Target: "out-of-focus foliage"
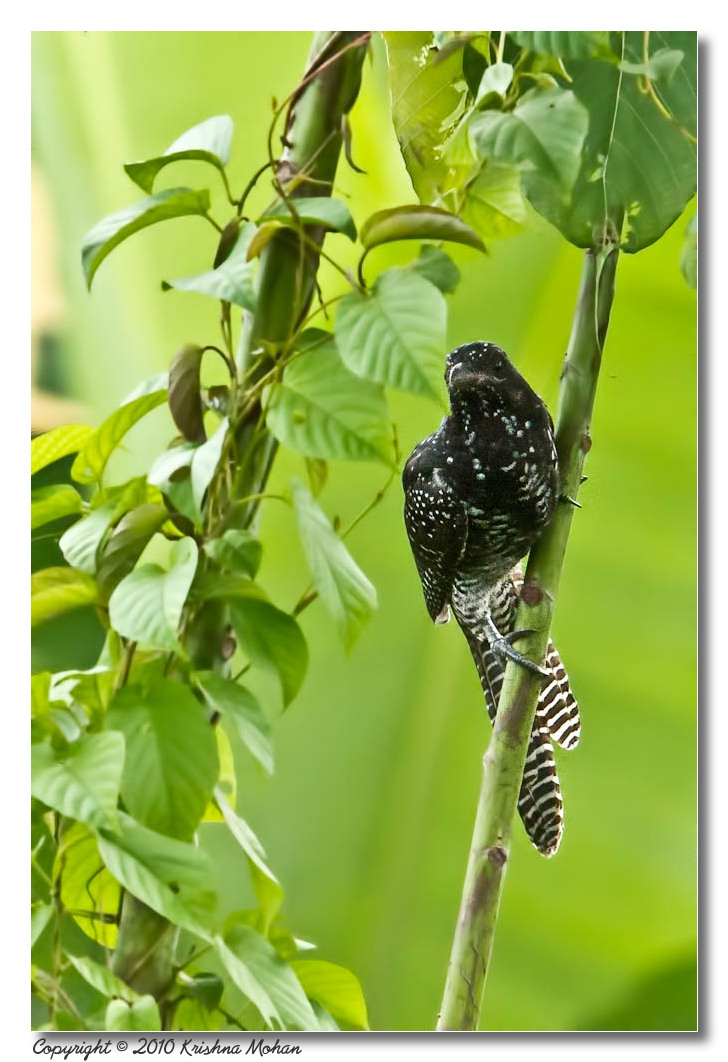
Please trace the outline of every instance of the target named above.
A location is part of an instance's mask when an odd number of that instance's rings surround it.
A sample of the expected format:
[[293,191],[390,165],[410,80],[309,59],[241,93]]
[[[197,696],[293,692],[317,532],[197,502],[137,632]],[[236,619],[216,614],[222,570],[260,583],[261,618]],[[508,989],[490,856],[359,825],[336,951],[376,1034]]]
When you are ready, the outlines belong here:
[[[695,309],[678,267],[683,224],[679,222],[656,246],[623,261],[594,424],[594,444],[560,595],[555,631],[583,709],[584,735],[579,751],[560,763],[567,815],[566,838],[556,861],[543,862],[518,833],[489,984],[488,1029],[694,1028],[695,863],[690,854],[695,843]],[[459,895],[487,725],[477,681],[455,631],[430,627],[406,541],[396,486],[351,537],[357,557],[379,591],[379,609],[348,657],[331,637],[330,618],[315,605],[301,620],[312,650],[309,674],[294,707],[275,722],[276,775],[268,780],[233,727],[228,729],[238,769],[238,801],[266,843],[267,858],[287,885],[286,919],[319,944],[324,955],[358,973],[374,1029],[430,1029],[437,1011]],[[216,322],[217,305],[160,291],[158,277],[194,274],[205,241],[192,220],[175,222],[117,250],[95,279],[93,300],[87,297],[78,265],[79,241],[94,222],[130,197],[119,159],[149,156],[176,131],[210,114],[230,113],[251,149],[264,141],[270,97],[292,89],[309,48],[306,34],[259,34],[36,34],[33,137],[36,159],[50,180],[61,231],[61,270],[69,306],[67,346],[73,390],[101,419],[139,379],[167,367],[174,351]],[[536,221],[534,230],[504,244],[492,244],[488,260],[467,249],[451,249],[463,279],[451,303],[447,346],[480,337],[499,341],[552,408],[577,285],[580,255]],[[414,198],[387,115],[386,83],[379,53],[351,117],[355,157],[368,177],[341,166],[338,179],[358,226],[374,211]],[[304,588],[294,512],[272,501],[262,507],[262,534],[267,544],[258,578],[274,600],[295,603]],[[219,821],[201,826],[202,847],[221,867],[216,884],[223,914],[255,901],[240,895],[241,867],[248,858]],[[370,464],[356,480],[334,454],[320,497],[344,522],[359,512],[363,490],[378,490],[384,470]],[[105,473],[113,481],[145,468],[170,429],[153,415],[128,433],[129,456],[114,454]],[[437,425],[433,404],[405,394],[391,397],[403,452]],[[65,650],[44,629],[36,669],[78,666],[81,610],[64,617]],[[121,880],[142,874],[151,856],[146,838],[127,826],[126,846],[100,839]],[[302,459],[282,454],[270,485],[271,494],[306,473]],[[237,926],[220,946],[221,962],[241,978],[239,955],[247,927]],[[413,247],[386,245],[370,252],[378,268],[401,266],[412,259]],[[137,71],[152,65],[159,80],[154,109]],[[337,275],[324,264],[321,274],[327,296],[345,290]],[[356,266],[345,235],[333,235],[338,260]],[[259,161],[242,155],[231,172],[237,184]],[[271,687],[265,674],[250,684],[267,704]],[[200,163],[176,163],[193,186]],[[158,903],[184,904],[167,888]],[[259,970],[269,971],[272,955],[259,955]],[[37,948],[48,948],[42,923]]]

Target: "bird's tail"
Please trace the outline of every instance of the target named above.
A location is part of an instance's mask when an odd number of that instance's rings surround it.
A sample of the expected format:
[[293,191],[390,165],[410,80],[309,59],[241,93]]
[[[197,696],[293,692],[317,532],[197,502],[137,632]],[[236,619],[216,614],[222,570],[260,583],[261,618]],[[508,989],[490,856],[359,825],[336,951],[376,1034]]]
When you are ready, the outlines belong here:
[[[545,665],[551,676],[541,690],[525,764],[518,809],[530,840],[545,857],[557,852],[563,832],[563,804],[553,751],[552,741],[567,750],[577,746],[580,735],[580,720],[578,706],[571,690],[568,677],[555,646],[549,641]],[[469,631],[463,627],[480,677],[490,719],[495,720],[506,663]],[[517,566],[490,593],[491,618],[503,636],[513,631],[523,577],[521,569]]]

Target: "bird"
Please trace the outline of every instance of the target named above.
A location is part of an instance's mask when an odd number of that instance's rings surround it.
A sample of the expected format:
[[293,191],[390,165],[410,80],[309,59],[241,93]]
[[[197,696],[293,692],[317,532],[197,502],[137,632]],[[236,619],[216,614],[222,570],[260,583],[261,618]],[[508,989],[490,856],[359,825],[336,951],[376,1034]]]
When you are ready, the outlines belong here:
[[543,668],[523,655],[512,644],[527,632],[516,630],[515,621],[524,575],[520,563],[548,525],[560,500],[570,500],[561,495],[553,421],[545,405],[497,344],[477,340],[457,347],[446,356],[445,376],[451,407],[437,430],[415,446],[403,469],[404,521],[430,617],[439,626],[454,616],[468,643],[479,676],[491,722],[496,718],[506,662],[509,658],[540,675],[542,682],[517,806],[529,839],[543,856],[553,856],[561,843],[564,824],[563,803],[552,743],[571,750],[581,737],[579,708],[558,651],[549,639]]

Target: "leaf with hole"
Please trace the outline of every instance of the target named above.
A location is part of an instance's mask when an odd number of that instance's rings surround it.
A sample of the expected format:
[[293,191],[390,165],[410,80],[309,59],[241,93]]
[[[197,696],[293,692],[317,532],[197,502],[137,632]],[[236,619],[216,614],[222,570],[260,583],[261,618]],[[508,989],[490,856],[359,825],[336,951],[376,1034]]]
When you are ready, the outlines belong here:
[[147,564],[135,569],[117,585],[109,600],[109,613],[112,626],[123,637],[170,651],[180,651],[177,632],[183,608],[196,571],[198,555],[197,546],[193,539],[186,537],[175,542],[171,547],[169,567],[166,571],[156,564]]
[[145,686],[126,685],[113,699],[107,717],[107,727],[123,734],[127,751],[126,763],[121,784],[121,795],[127,811],[145,826],[165,835],[182,840],[191,840],[201,820],[219,773],[216,740],[203,706],[185,685],[160,677]]
[[442,389],[442,378],[446,348],[446,305],[442,293],[422,277],[397,268],[388,270],[379,276],[370,294],[349,293],[338,304],[335,321],[335,344],[345,365],[358,375],[385,385],[438,400]]
[[[356,228],[348,207],[340,200],[327,196],[294,198],[292,202],[299,219],[304,225],[320,225],[328,229],[342,233],[354,242],[356,238]],[[268,208],[258,220],[260,225],[274,221],[296,228],[297,223],[293,216],[288,203],[281,201]]]
[[78,483],[89,483],[100,480],[109,458],[126,434],[136,423],[167,399],[167,391],[161,389],[140,396],[120,407],[105,420],[86,441],[76,458],[71,469],[71,475]]
[[85,734],[67,749],[54,749],[49,742],[34,745],[31,750],[31,794],[61,814],[93,826],[115,825],[116,809],[124,760],[124,739],[120,733]]
[[391,463],[391,448],[386,401],[380,385],[360,378],[346,368],[339,357],[332,337],[312,330],[302,335],[301,344],[303,349],[324,338],[323,344],[300,355],[285,368],[282,381],[273,388],[270,394],[266,422],[271,433],[283,444],[308,457],[335,460],[373,460]]
[[94,432],[92,427],[85,425],[67,425],[51,430],[35,437],[31,442],[31,475],[32,475],[63,457],[80,450]]
[[362,245],[367,249],[389,242],[413,239],[447,241],[463,244],[484,252],[485,248],[477,233],[465,221],[442,208],[424,205],[408,205],[380,211],[370,216],[362,227],[360,237]]
[[202,671],[194,673],[193,680],[201,691],[210,710],[219,714],[234,725],[243,743],[268,773],[273,772],[273,753],[270,735],[270,726],[257,700],[248,689],[214,671]]
[[295,697],[303,681],[308,663],[308,648],[304,637],[296,620],[267,601],[251,597],[238,599],[230,608],[231,619],[240,647],[252,663],[277,676],[281,685],[284,707],[288,706]]
[[212,165],[222,172],[229,160],[233,133],[233,119],[226,115],[218,115],[210,118],[189,129],[170,145],[163,155],[139,162],[125,164],[124,169],[130,179],[144,191],[151,194],[157,174],[169,164],[179,161],[202,161]]
[[290,964],[309,999],[317,1001],[338,1021],[362,1030],[368,1030],[369,1026],[366,1004],[361,986],[355,975],[346,968],[325,961],[293,958]]
[[308,489],[300,481],[293,481],[293,497],[302,545],[316,589],[324,606],[333,619],[346,646],[350,647],[361,629],[377,606],[377,595],[374,587],[354,561],[341,538],[336,532]]
[[51,567],[35,572],[31,575],[31,625],[33,626],[73,609],[97,603],[99,599],[99,592],[96,582],[91,576],[67,567]]
[[61,518],[80,513],[82,508],[82,499],[76,490],[69,484],[61,484],[38,488],[31,492],[31,530]]
[[217,900],[214,882],[214,871],[210,859],[199,847],[151,831],[124,813],[119,811],[119,830],[114,832],[102,828],[97,831],[99,851],[107,868],[126,890],[173,923],[205,939],[210,939],[210,929],[215,925]]
[[393,123],[402,154],[415,191],[421,202],[432,203],[438,199],[449,167],[442,157],[442,148],[448,135],[460,116],[465,94],[462,48],[455,48],[443,54],[435,47],[432,32],[389,31],[383,34],[386,44]]
[[256,295],[254,285],[254,262],[249,259],[249,249],[257,227],[252,223],[245,223],[240,229],[236,243],[221,263],[216,268],[202,273],[162,282],[162,290],[192,291],[231,303],[254,313],[256,305]]
[[105,218],[85,235],[82,246],[82,265],[88,288],[90,289],[94,276],[102,261],[121,243],[138,231],[161,222],[185,216],[195,215],[206,216],[210,206],[210,196],[207,190],[194,191],[188,188],[173,188],[150,196]]

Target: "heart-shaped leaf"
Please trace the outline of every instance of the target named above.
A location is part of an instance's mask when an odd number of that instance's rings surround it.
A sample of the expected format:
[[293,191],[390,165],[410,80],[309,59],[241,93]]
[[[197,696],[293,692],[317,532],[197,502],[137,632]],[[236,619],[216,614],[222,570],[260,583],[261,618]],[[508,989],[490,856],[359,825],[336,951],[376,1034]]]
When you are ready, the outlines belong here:
[[67,749],[56,750],[46,741],[31,748],[31,793],[38,799],[66,816],[95,826],[114,825],[116,821],[116,809],[124,760],[124,738],[118,733],[86,734]]
[[112,626],[123,637],[170,651],[179,651],[177,632],[183,608],[196,571],[198,552],[194,539],[185,536],[171,546],[169,569],[166,571],[156,564],[148,564],[134,570],[118,584],[109,601],[109,612]]
[[345,365],[355,374],[395,388],[438,399],[441,390],[446,344],[446,305],[442,293],[419,275],[399,269],[391,269],[380,275],[370,295],[351,293],[344,296],[338,304],[335,322],[336,346]]
[[128,811],[144,825],[160,833],[183,840],[191,840],[200,822],[218,776],[219,767],[215,737],[203,707],[187,687],[161,677],[144,688],[132,685],[120,690],[111,704],[107,719],[108,728],[123,733],[127,751],[126,765],[121,784],[121,794]]

